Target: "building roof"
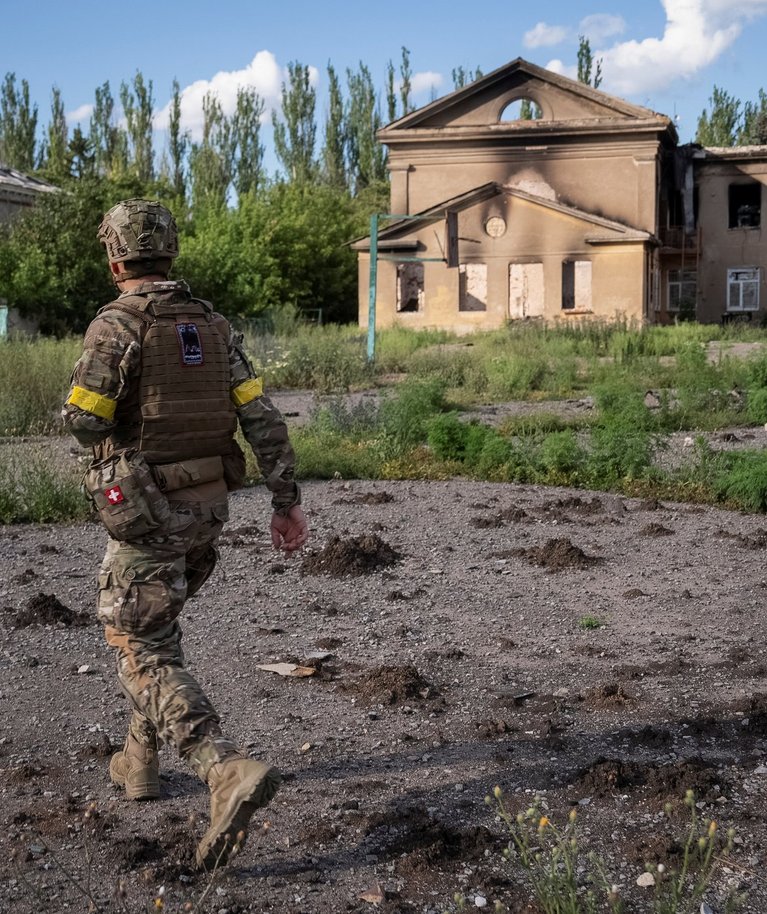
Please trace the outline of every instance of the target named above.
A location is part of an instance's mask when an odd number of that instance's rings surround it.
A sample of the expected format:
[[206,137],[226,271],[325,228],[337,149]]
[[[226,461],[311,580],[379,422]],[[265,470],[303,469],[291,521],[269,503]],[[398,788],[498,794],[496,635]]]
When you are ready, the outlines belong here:
[[38,195],[42,193],[58,192],[59,188],[41,179],[23,173],[15,169],[0,164],[0,200],[16,202],[20,204],[31,204]]

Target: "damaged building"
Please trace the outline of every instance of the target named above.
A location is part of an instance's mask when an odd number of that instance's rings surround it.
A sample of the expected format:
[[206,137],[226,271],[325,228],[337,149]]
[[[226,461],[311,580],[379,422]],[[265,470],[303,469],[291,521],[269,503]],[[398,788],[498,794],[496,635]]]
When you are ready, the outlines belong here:
[[[758,318],[765,310],[764,277],[767,253],[761,242],[762,187],[767,179],[767,147],[704,148],[679,144],[674,122],[668,117],[518,59],[480,79],[393,122],[380,131],[377,138],[388,147],[392,218],[381,222],[376,241],[376,326],[438,327],[464,333],[501,326],[510,320],[623,319],[661,324],[687,318],[707,322]],[[359,259],[359,318],[366,326],[370,296],[371,238],[354,243]]]

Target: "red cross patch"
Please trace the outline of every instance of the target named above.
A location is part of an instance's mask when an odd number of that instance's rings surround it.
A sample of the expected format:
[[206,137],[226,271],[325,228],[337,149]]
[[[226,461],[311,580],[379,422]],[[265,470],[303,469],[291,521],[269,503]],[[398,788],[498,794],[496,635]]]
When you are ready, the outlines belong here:
[[104,494],[110,504],[115,505],[122,503],[125,499],[120,487],[116,485],[104,490]]

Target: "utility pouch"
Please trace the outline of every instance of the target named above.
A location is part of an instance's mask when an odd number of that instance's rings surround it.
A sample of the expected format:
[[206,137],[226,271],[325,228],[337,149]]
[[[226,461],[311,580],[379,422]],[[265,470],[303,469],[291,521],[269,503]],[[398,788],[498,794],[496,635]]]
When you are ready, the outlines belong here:
[[84,486],[95,506],[104,525],[112,537],[121,541],[136,539],[170,523],[170,510],[168,500],[160,490],[145,459],[134,448],[114,452],[105,458],[92,461],[84,476]]
[[222,479],[225,476],[221,456],[213,456],[180,461],[168,464],[157,464],[152,466],[152,472],[162,492],[170,492]]
[[244,485],[246,477],[246,458],[241,448],[236,440],[232,440],[230,453],[222,457],[224,479],[229,492],[241,489]]

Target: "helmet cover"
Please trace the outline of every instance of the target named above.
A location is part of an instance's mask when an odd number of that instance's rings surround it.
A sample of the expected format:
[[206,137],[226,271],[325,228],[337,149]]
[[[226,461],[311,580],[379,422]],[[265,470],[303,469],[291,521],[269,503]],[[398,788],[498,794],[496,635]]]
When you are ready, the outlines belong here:
[[105,214],[99,227],[97,236],[100,243],[104,246],[110,263],[155,260],[165,258],[175,258],[179,254],[177,226],[171,212],[158,202],[140,199],[131,199],[118,203]]

